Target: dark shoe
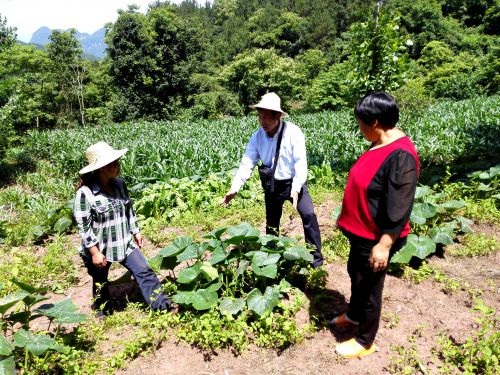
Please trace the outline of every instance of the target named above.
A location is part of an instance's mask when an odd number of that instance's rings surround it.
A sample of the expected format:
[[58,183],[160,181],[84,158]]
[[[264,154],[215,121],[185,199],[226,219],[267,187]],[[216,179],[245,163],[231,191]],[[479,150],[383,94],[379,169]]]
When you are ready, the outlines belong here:
[[359,325],[359,322],[355,321],[352,320],[347,317],[346,313],[343,314],[338,316],[332,319],[329,323],[329,324],[334,326],[338,328],[350,327],[354,327]]

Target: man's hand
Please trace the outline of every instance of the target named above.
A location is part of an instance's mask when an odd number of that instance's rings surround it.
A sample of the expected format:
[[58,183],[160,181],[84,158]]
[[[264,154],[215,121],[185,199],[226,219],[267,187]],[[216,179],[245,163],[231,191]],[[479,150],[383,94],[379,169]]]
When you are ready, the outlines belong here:
[[298,199],[299,193],[297,192],[292,192],[290,196],[291,200],[292,198],[292,202],[294,209],[296,209],[297,211]]
[[372,249],[369,259],[369,263],[375,273],[383,270],[387,267],[390,252],[390,248],[382,244],[378,243]]
[[135,241],[139,248],[142,249],[144,245],[144,239],[140,233],[137,233],[133,235]]
[[225,197],[221,200],[220,204],[224,207],[228,206],[228,205],[233,198],[234,198],[237,193],[238,192],[230,191],[224,196]]

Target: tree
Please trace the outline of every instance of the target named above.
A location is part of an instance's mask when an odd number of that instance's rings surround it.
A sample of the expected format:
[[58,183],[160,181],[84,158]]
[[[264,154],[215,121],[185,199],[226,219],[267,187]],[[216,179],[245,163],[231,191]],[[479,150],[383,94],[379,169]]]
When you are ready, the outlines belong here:
[[79,43],[74,36],[76,31],[73,29],[69,32],[53,31],[49,38],[51,42],[46,46],[48,55],[51,62],[51,72],[53,75],[53,79],[57,84],[57,95],[55,99],[59,104],[59,113],[57,119],[57,124],[66,124],[74,119],[74,115],[73,104],[78,103],[80,122],[85,125],[84,84],[87,77],[87,69],[81,57],[83,52]]
[[240,101],[245,111],[249,112],[248,106],[257,102],[263,94],[273,91],[279,95],[286,106],[288,102],[295,96],[298,82],[298,78],[295,73],[295,62],[290,58],[279,56],[274,49],[265,50],[263,49],[257,49],[244,52],[236,57],[234,61],[223,67],[220,76],[222,82],[225,87],[231,91],[237,93]]
[[15,44],[16,38],[16,28],[7,26],[7,19],[2,17],[0,12],[0,51],[2,51],[10,47]]

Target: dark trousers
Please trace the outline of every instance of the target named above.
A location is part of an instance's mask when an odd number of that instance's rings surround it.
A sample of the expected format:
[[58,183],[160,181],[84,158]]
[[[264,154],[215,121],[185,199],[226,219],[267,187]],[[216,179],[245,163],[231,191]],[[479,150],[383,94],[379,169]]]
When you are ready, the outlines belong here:
[[[154,271],[152,271],[140,250],[134,250],[120,263],[127,268],[133,276],[137,283],[146,302],[155,310],[164,310],[169,309],[171,302],[167,296],[163,293],[161,285]],[[81,256],[90,276],[92,277],[93,281],[92,289],[94,300],[93,308],[97,310],[102,311],[106,314],[110,313],[109,301],[110,297],[108,283],[108,275],[111,262],[107,262],[106,266],[102,268],[96,267],[92,262],[91,258]]]
[[[371,240],[356,236],[348,232],[344,232],[350,242],[350,251],[347,268],[351,281],[351,296],[347,313],[347,316],[351,319],[359,322],[358,331],[355,338],[358,343],[366,348],[370,347],[373,343],[379,327],[382,305],[382,296],[386,272],[386,270],[374,272],[369,263],[369,259],[372,248],[379,242],[376,240]],[[397,239],[390,250],[390,257],[406,243],[406,237]]]
[[[313,254],[313,267],[317,267],[323,265],[323,257],[321,251],[321,237],[318,222],[314,210],[314,206],[306,185],[304,185],[299,194],[297,208],[302,220],[305,239],[306,243],[314,247],[315,251]],[[290,197],[291,192],[292,180],[284,180],[280,181],[276,180],[274,192],[265,191],[266,219],[266,233],[278,236],[279,234],[280,221],[282,214],[283,205],[285,201],[293,201]]]

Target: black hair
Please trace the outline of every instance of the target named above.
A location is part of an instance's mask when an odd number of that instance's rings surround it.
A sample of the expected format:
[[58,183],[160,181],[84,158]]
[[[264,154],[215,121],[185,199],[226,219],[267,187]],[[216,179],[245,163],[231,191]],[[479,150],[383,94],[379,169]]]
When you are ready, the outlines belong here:
[[355,116],[365,123],[366,125],[371,126],[378,120],[379,126],[385,130],[394,128],[399,119],[399,108],[394,98],[390,95],[384,92],[375,92],[366,95],[358,101],[354,109]]
[[99,170],[95,170],[97,171],[93,171],[80,175],[80,179],[76,186],[76,190],[80,189],[81,187],[86,186],[90,188],[96,183],[98,182]]

